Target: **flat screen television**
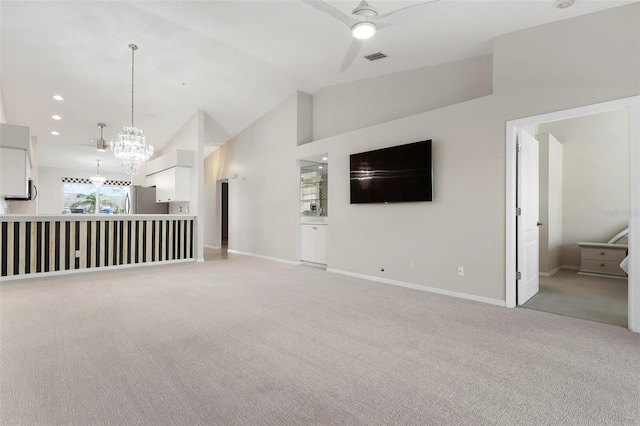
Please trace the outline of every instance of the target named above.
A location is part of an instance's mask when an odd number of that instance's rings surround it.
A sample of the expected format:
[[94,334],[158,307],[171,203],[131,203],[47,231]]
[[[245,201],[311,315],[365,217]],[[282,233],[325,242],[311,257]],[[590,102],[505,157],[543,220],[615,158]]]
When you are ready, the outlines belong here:
[[432,159],[431,140],[423,141],[377,150],[354,154],[350,155],[350,204],[432,201],[433,184],[432,180]]

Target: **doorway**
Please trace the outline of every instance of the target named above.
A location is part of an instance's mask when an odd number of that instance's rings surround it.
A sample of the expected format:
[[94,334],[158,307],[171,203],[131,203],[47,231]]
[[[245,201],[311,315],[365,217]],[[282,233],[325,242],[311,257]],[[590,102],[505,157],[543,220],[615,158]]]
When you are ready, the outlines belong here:
[[[506,267],[505,271],[506,283],[506,307],[513,307],[526,303],[518,295],[522,273],[519,269],[523,267],[523,253],[526,252],[523,239],[516,225],[519,219],[518,202],[521,195],[518,191],[518,146],[523,130],[544,123],[548,123],[618,110],[624,110],[628,117],[629,198],[628,219],[629,232],[628,247],[629,254],[637,253],[640,240],[637,234],[640,202],[640,182],[638,182],[640,166],[640,97],[634,97],[526,118],[507,122],[506,147],[507,161],[506,192]],[[640,332],[640,275],[634,272],[639,267],[637,256],[628,256],[629,263],[628,294],[627,308],[628,312],[628,327],[631,331]],[[538,269],[537,264],[531,266],[537,277]],[[532,222],[537,225],[538,221]]]
[[223,249],[228,247],[228,231],[229,227],[228,208],[229,195],[228,188],[228,182],[223,181],[221,184],[221,246]]

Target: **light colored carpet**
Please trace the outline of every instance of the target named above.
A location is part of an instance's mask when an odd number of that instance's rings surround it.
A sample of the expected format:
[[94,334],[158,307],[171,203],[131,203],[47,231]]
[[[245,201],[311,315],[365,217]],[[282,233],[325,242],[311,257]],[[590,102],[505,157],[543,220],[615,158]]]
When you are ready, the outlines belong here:
[[1,418],[2,425],[112,425],[440,425],[638,425],[640,417],[640,336],[618,327],[523,309],[508,309],[331,274],[320,269],[231,255],[207,262],[92,273],[1,284]]
[[578,275],[577,271],[561,270],[552,277],[540,277],[540,291],[522,307],[526,308],[621,326],[626,328],[628,324],[628,291],[627,280],[623,280],[612,278],[583,275]]

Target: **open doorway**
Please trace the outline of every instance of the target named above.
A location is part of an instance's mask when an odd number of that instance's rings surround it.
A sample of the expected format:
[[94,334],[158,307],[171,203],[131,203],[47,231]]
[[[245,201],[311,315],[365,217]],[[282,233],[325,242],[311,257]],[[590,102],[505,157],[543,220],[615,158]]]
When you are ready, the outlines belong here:
[[228,182],[224,181],[221,184],[221,230],[220,228],[221,236],[221,248],[225,249],[228,248],[228,238],[229,220],[228,213],[229,209],[228,207],[229,197],[228,186]]
[[[576,268],[585,269],[580,266],[580,247],[573,242],[561,245],[560,250],[566,249],[564,260],[577,256],[578,261],[573,260],[574,265],[564,265],[565,260],[555,267],[556,271],[549,270],[540,277],[538,273],[542,268],[528,260],[524,265],[522,255],[525,248],[523,238],[518,239],[517,223],[520,211],[518,203],[519,197],[517,176],[519,172],[517,164],[519,139],[522,139],[522,132],[534,126],[539,129],[547,124],[597,114],[620,111],[629,119],[624,131],[628,136],[628,146],[623,162],[627,160],[629,173],[627,178],[628,188],[624,190],[628,195],[628,209],[610,206],[610,216],[617,210],[628,213],[624,219],[628,224],[628,266],[629,276],[626,288],[628,317],[628,328],[633,331],[640,332],[640,287],[636,273],[637,255],[638,240],[635,232],[638,222],[637,214],[640,204],[638,176],[640,167],[640,96],[614,101],[507,122],[507,181],[506,278],[506,307],[513,307],[527,303],[518,297],[518,289],[521,285],[521,268],[535,270],[536,278],[540,278],[542,284],[547,285],[545,274],[554,276],[565,270],[576,276]],[[540,223],[545,227],[545,221],[533,216],[529,222],[535,224]],[[601,273],[596,276],[588,275],[589,279],[603,278]],[[608,243],[607,239],[603,236],[598,238],[603,243]],[[602,209],[600,213],[604,216],[607,209]],[[573,266],[575,269],[567,268],[563,269],[562,266]],[[611,262],[619,265],[619,259]],[[536,262],[541,260],[536,253]],[[614,163],[607,167],[617,167]],[[596,188],[590,188],[596,192]],[[609,280],[622,284],[618,281]],[[537,132],[543,134],[548,132]]]
[[[629,152],[628,113],[623,109],[546,123],[541,123],[529,130],[538,146],[537,169],[531,174],[538,182],[538,217],[534,227],[537,235],[538,265],[536,269],[537,291],[523,303],[519,300],[518,305],[530,309],[626,327],[628,306],[627,275],[619,265],[628,254],[627,238],[613,238],[628,231],[629,181],[628,156]],[[528,153],[524,149],[519,152],[519,158]]]

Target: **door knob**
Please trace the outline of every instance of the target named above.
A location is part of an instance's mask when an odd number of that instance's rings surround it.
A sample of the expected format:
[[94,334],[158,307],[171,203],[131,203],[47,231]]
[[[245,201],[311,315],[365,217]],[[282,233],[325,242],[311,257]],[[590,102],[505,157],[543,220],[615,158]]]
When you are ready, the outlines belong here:
[[539,227],[543,225],[543,223],[539,222],[537,222],[537,226]]

